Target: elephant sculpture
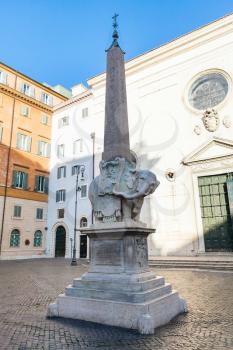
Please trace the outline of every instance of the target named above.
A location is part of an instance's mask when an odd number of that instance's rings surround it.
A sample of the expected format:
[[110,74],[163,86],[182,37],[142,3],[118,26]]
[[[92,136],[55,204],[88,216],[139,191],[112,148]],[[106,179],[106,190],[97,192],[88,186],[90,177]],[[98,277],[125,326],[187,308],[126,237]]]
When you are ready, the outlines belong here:
[[146,196],[153,193],[158,186],[159,182],[151,171],[147,170],[136,170],[136,163],[131,163],[123,158],[115,158],[114,160],[108,161],[102,161],[100,164],[100,175],[95,178],[92,182],[89,189],[89,196],[93,209],[94,214],[97,222],[117,222],[132,219],[138,222],[145,195]]

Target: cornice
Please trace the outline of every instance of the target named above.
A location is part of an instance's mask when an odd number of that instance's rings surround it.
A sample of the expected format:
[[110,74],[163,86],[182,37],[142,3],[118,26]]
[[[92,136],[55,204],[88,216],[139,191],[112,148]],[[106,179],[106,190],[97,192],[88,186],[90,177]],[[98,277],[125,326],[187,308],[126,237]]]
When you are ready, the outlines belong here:
[[54,106],[52,110],[53,110],[54,114],[56,114],[56,112],[59,112],[67,108],[67,107],[76,103],[84,100],[89,98],[93,95],[92,91],[88,90],[78,95],[73,97],[67,101],[61,103],[55,106]]
[[[126,62],[125,65],[126,76],[138,70],[148,66],[152,64],[160,62],[163,60],[179,54],[188,50],[191,48],[197,47],[203,44],[211,41],[228,33],[233,32],[233,14],[231,14],[195,30],[191,32],[173,40],[157,48],[153,49],[134,58]],[[106,73],[104,72],[87,80],[88,85],[93,88],[97,88],[102,86],[105,82],[106,77]]]
[[19,77],[25,80],[29,81],[41,89],[46,91],[53,95],[58,97],[59,98],[63,100],[67,100],[68,98],[54,90],[28,76],[23,73],[20,72],[2,62],[0,62],[0,66],[14,74],[15,74]]
[[[182,162],[183,165],[190,165],[192,166],[196,164],[212,163],[213,162],[225,160],[229,159],[233,160],[233,141],[232,140],[228,140],[221,138],[217,137],[213,137],[213,138],[209,140],[200,146],[190,154],[183,159]],[[196,157],[209,148],[214,144],[223,146],[226,148],[231,149],[232,153],[225,154],[214,156],[208,157],[201,159],[195,159]]]
[[223,161],[221,160],[231,159],[229,160],[233,161],[233,151],[232,154],[225,155],[214,157],[210,157],[205,159],[195,160],[191,160],[186,162],[182,161],[183,165],[194,165],[198,164],[213,163],[217,161]]
[[52,113],[52,107],[49,106],[44,104],[41,102],[22,93],[6,85],[0,83],[0,92],[4,93],[14,98],[16,98],[21,101],[26,102],[31,105],[37,107],[38,107],[44,111]]

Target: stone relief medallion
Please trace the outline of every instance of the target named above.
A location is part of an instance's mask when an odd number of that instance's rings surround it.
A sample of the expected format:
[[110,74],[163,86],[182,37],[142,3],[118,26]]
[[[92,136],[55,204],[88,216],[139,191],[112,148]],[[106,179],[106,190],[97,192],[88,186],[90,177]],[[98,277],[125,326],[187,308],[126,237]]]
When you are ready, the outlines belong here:
[[204,113],[202,119],[204,126],[205,127],[207,131],[212,132],[216,131],[218,129],[219,125],[219,117],[217,111],[213,109],[208,108]]
[[197,124],[194,128],[194,133],[195,131],[196,135],[200,135],[202,131],[200,126],[198,125]]
[[230,128],[232,125],[232,121],[230,116],[224,116],[223,120],[222,121],[223,125],[227,128]]
[[210,72],[202,75],[193,82],[189,91],[188,95],[188,99],[190,104],[194,109],[202,111],[207,109],[212,108],[220,104],[224,100],[228,93],[229,89],[228,81],[224,75],[217,71],[215,72]]

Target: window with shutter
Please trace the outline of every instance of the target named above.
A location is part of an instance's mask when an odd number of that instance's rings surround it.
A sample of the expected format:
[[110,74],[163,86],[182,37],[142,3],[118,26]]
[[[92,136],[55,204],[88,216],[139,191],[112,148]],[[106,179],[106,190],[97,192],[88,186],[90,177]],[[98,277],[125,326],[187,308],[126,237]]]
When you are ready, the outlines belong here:
[[41,247],[42,243],[42,232],[39,230],[37,230],[34,235],[34,247]]
[[13,187],[21,189],[28,189],[28,174],[24,172],[20,171],[13,171]]
[[30,88],[29,95],[30,93],[30,97],[34,98],[35,96],[35,89],[32,85]]
[[19,133],[17,133],[16,146],[16,148],[20,149],[24,151],[30,152],[31,150],[31,140],[32,140],[30,136]]
[[43,220],[43,208],[36,208],[36,219],[39,220]]
[[18,218],[22,217],[21,216],[21,206],[15,205],[14,208],[13,217]]
[[58,126],[59,128],[69,125],[69,118],[70,117],[66,116],[61,118],[58,120]]
[[64,157],[65,145],[63,144],[61,144],[57,146],[57,157],[60,158]]
[[41,115],[41,116],[40,120],[41,124],[48,125],[48,116],[46,115]]
[[58,219],[60,219],[64,218],[64,208],[60,209],[58,209]]
[[66,198],[66,190],[63,189],[61,190],[56,191],[56,202],[65,202]]
[[30,85],[26,83],[22,83],[21,88],[21,92],[26,95],[30,96]]
[[73,154],[78,154],[82,152],[83,152],[83,140],[81,139],[77,139],[79,140],[74,141],[73,146]]
[[15,229],[11,232],[10,241],[10,247],[19,247],[20,245],[20,231],[16,229]]
[[41,102],[47,105],[53,106],[53,100],[52,96],[50,96],[47,94],[43,92],[41,94]]
[[73,166],[72,167],[72,175],[76,175],[79,171],[80,167],[79,165],[75,165]]
[[38,141],[37,146],[37,154],[41,156],[48,157],[50,156],[50,144],[44,141]]
[[29,107],[25,105],[22,105],[21,108],[21,115],[25,117],[29,117]]
[[63,167],[59,167],[57,170],[57,177],[58,179],[66,177],[66,166],[61,166]]
[[36,175],[35,180],[35,191],[38,192],[48,193],[48,177],[40,175]]
[[0,71],[0,83],[5,84],[7,84],[7,75],[4,71]]
[[87,108],[83,108],[82,111],[82,117],[84,118],[88,116],[88,108],[86,107]]
[[80,220],[80,227],[87,227],[88,222],[86,217],[82,217]]

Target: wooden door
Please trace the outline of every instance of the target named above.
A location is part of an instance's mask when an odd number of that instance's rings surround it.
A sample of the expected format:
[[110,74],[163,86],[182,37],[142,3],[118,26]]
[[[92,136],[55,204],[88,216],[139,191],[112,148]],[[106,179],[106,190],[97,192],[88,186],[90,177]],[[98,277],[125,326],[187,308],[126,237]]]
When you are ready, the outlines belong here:
[[63,257],[65,256],[66,242],[66,231],[64,227],[63,226],[59,226],[56,231],[56,236],[55,253],[55,257]]
[[87,235],[80,235],[80,258],[86,258],[87,256]]

